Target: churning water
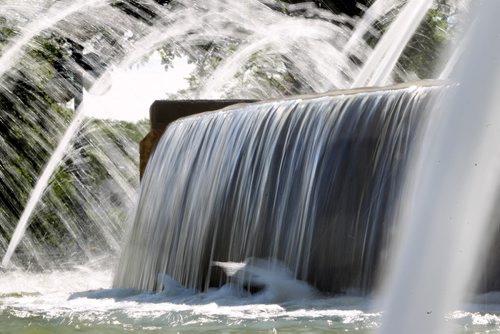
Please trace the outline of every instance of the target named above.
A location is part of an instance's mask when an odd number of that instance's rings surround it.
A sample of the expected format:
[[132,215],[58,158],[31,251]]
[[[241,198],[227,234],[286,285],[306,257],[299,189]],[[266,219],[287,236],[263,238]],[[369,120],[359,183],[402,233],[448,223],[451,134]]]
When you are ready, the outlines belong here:
[[[344,296],[340,295],[335,297],[317,296],[307,299],[282,300],[278,303],[257,299],[246,291],[236,286],[226,286],[200,293],[177,286],[173,282],[167,291],[155,294],[123,289],[101,289],[111,285],[112,272],[91,264],[71,271],[57,271],[46,273],[11,272],[3,275],[0,284],[0,320],[2,333],[24,333],[28,331],[36,333],[119,333],[130,331],[140,333],[175,333],[182,332],[271,333],[275,332],[296,333],[324,332],[329,333],[370,333],[381,325],[382,313],[371,297]],[[468,304],[462,306],[461,311],[451,312],[446,317],[447,326],[456,333],[499,333],[500,321],[500,296],[496,294],[478,296]]]

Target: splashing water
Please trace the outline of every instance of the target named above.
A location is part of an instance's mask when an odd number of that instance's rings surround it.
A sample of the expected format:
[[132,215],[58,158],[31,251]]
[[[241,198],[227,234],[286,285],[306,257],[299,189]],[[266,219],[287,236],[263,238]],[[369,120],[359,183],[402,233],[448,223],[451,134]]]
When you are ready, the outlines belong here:
[[[340,224],[329,234],[317,227],[314,237],[307,228],[311,223],[321,227],[315,220],[322,194],[312,190],[328,187],[328,181],[317,187],[313,181],[327,172],[327,167],[308,176],[302,174],[303,168],[287,169],[297,158],[309,158],[306,167],[320,164],[323,154],[299,149],[283,156],[276,175],[304,181],[303,186],[281,183],[275,188],[261,188],[271,177],[257,182],[246,174],[235,174],[234,184],[250,186],[251,192],[239,195],[238,217],[229,223],[243,236],[227,238],[229,250],[205,256],[230,273],[229,284],[212,290],[210,282],[195,283],[206,273],[207,268],[196,269],[197,246],[214,247],[210,238],[186,251],[178,251],[179,259],[138,264],[159,268],[114,280],[127,283],[142,288],[164,290],[157,294],[118,289],[101,290],[70,294],[78,289],[96,289],[108,286],[111,273],[99,268],[112,266],[107,258],[100,264],[36,275],[17,271],[1,273],[0,318],[2,325],[36,329],[47,327],[47,322],[72,330],[81,326],[95,332],[128,330],[151,331],[190,330],[199,331],[224,329],[266,331],[274,329],[324,331],[369,331],[381,324],[381,313],[369,309],[370,297],[318,297],[311,286],[295,278],[300,277],[315,286],[323,286],[322,275],[309,275],[309,269],[326,258],[354,265],[338,292],[369,291],[376,284],[377,259],[388,259],[386,251],[392,229],[390,223],[385,230],[375,223],[392,215],[399,192],[400,177],[417,122],[405,123],[404,119],[424,117],[408,111],[400,114],[396,110],[414,108],[421,92],[434,89],[421,88],[409,98],[388,98],[387,105],[391,106],[377,124],[379,114],[367,112],[368,121],[351,122],[355,112],[343,114],[332,128],[331,139],[338,140],[335,155],[339,167],[331,178],[350,184],[350,178],[342,179],[342,162],[350,172],[365,164],[365,159],[351,161],[348,147],[366,148],[357,136],[344,137],[349,131],[361,133],[374,121],[381,130],[372,157],[376,167],[366,174],[361,188],[340,187],[345,195],[334,202],[347,213],[334,218],[339,221],[352,220],[355,231],[343,231]],[[392,82],[391,73],[403,49],[430,6],[430,1],[375,1],[362,18],[354,18],[333,14],[309,4],[283,5],[277,1],[176,1],[164,7],[153,1],[143,1],[141,9],[133,9],[104,1],[6,1],[0,5],[0,11],[15,28],[7,43],[0,47],[0,91],[16,108],[26,109],[25,120],[36,127],[36,110],[43,110],[44,100],[36,100],[30,108],[16,96],[16,80],[43,84],[51,98],[60,106],[73,98],[78,109],[83,88],[101,91],[112,68],[126,68],[140,62],[158,48],[167,60],[171,54],[186,57],[198,64],[189,89],[176,95],[181,97],[270,98],[287,94],[323,92],[333,89],[364,85],[382,85]],[[125,217],[115,213],[116,205],[107,206],[76,170],[72,171],[83,214],[76,219],[67,219],[64,199],[49,199],[59,180],[51,175],[67,160],[83,172],[79,161],[96,157],[109,173],[109,188],[119,188],[129,208],[135,194],[133,144],[126,140],[107,145],[100,136],[92,137],[89,120],[77,110],[71,123],[66,120],[47,120],[47,129],[69,124],[66,134],[56,131],[34,135],[29,131],[25,134],[46,151],[52,150],[57,140],[46,141],[46,137],[62,138],[51,159],[38,158],[33,175],[48,161],[48,165],[37,182],[14,233],[11,216],[0,211],[0,246],[3,251],[11,241],[1,264],[6,265],[19,242],[42,268],[49,268],[53,262],[42,251],[44,240],[36,226],[23,238],[25,228],[44,211],[55,211],[70,238],[78,247],[57,255],[69,261],[83,253],[86,261],[110,252],[118,253]],[[47,83],[40,83],[36,66],[41,37],[49,39],[55,35],[65,40],[69,53],[64,66],[71,68],[72,78],[55,76]],[[202,215],[197,224],[193,223],[200,215],[196,209],[181,211],[190,204],[178,199],[188,194],[196,182],[192,180],[189,187],[174,201],[170,214],[182,211],[188,223],[180,227],[179,243],[225,229],[203,230],[202,220],[211,218]],[[447,321],[463,329],[496,330],[500,322],[495,314],[478,314],[472,308],[446,315]],[[277,143],[273,152],[279,152],[281,145],[317,140],[325,148],[332,143],[312,126],[303,129],[291,115],[287,125],[295,125]],[[264,217],[270,206],[274,215],[286,219],[276,225],[277,235],[254,227],[244,222],[256,217]],[[262,265],[257,262],[229,263],[266,251],[283,260],[284,265]],[[290,211],[302,213],[295,216],[282,207],[278,197],[267,207],[252,203],[248,197],[269,199],[271,189],[291,200]],[[335,244],[339,251],[325,254],[315,250],[318,235],[338,236],[319,244]],[[401,13],[381,39],[374,25],[395,12]],[[233,170],[253,170],[252,158],[243,154],[233,159],[237,163]],[[302,104],[300,100],[268,103],[278,113],[286,114],[290,104]],[[252,287],[252,281],[269,293],[249,295],[242,287]],[[226,280],[208,260],[209,276],[215,272],[217,287]],[[2,139],[0,147],[5,156],[14,156],[17,151]],[[199,184],[198,192],[213,195],[218,185],[205,186]],[[265,133],[275,123],[268,114],[267,122],[256,128]],[[256,232],[271,239],[259,251]],[[362,96],[359,108],[373,108],[373,100]],[[3,170],[0,176],[3,184],[15,184]],[[265,142],[256,137],[251,143],[264,151]],[[200,132],[209,133],[218,123],[200,119],[211,126]],[[214,173],[214,180],[223,180],[224,172]],[[163,276],[159,282],[157,273],[166,271],[173,277]],[[212,209],[224,211],[232,201]],[[201,143],[207,148],[216,143],[216,139]],[[18,118],[6,114],[13,127]],[[284,227],[289,221],[296,223],[291,231]],[[62,231],[49,225],[52,236]],[[42,70],[51,72],[51,66],[42,63]],[[80,276],[84,276],[86,285],[78,286]],[[54,286],[55,279],[63,277],[64,281]],[[298,298],[285,290],[299,291]],[[239,134],[222,138],[236,140]],[[230,120],[232,113],[219,114]],[[373,51],[373,39],[380,41]],[[79,145],[83,137],[88,146]],[[316,125],[323,122],[317,114]]]
[[[35,36],[40,35],[60,34],[71,46],[75,43],[84,47],[80,53],[71,52],[66,64],[74,74],[74,78],[58,78],[54,86],[46,91],[55,91],[55,99],[63,102],[67,93],[62,84],[68,85],[70,94],[76,94],[84,87],[94,86],[93,91],[99,91],[113,67],[126,68],[160,47],[187,55],[198,61],[205,59],[222,59],[214,68],[208,68],[205,75],[198,76],[198,86],[192,94],[202,97],[217,96],[247,98],[266,98],[288,93],[310,91],[323,92],[334,87],[348,87],[358,67],[341,49],[349,50],[350,56],[363,60],[370,49],[364,39],[350,37],[352,29],[346,22],[356,26],[354,19],[319,9],[311,5],[295,5],[285,6],[288,15],[272,9],[276,3],[272,1],[249,1],[238,4],[212,0],[196,3],[178,1],[165,8],[151,1],[145,3],[152,14],[145,18],[147,12],[136,12],[137,19],[105,1],[54,2],[50,1],[40,1],[36,11],[22,4],[7,2],[2,5],[10,24],[22,27],[4,47],[0,59],[0,74],[5,92],[9,94],[13,87],[11,78],[17,78],[22,75],[35,82],[35,72],[23,68],[36,61],[28,50],[37,46]],[[2,263],[7,265],[23,235],[51,177],[60,164],[61,159],[67,152],[86,115],[77,112],[49,162],[39,178],[22,214]],[[382,1],[377,1],[377,10],[371,11],[369,20],[365,20],[365,29],[369,21],[374,22],[380,17],[387,15],[394,2],[381,6]],[[199,47],[207,44],[216,45],[207,51]],[[290,74],[294,76],[293,83],[283,79]],[[259,55],[260,63],[253,64],[255,54]],[[305,18],[294,14],[295,12],[318,19]],[[31,240],[27,240],[24,245],[29,249]],[[333,62],[339,64],[339,68],[330,66]],[[241,69],[246,73],[242,82]],[[262,70],[268,77],[262,80]],[[280,82],[277,89],[275,81]]]
[[[478,6],[478,14],[470,33],[463,62],[454,75],[460,85],[447,96],[446,105],[433,115],[422,144],[420,154],[414,158],[412,173],[409,178],[410,188],[403,203],[405,207],[401,219],[406,225],[394,267],[393,276],[387,283],[388,295],[387,318],[381,330],[382,333],[445,333],[444,315],[457,307],[474,285],[479,284],[482,260],[487,255],[487,247],[493,237],[491,222],[498,224],[498,216],[495,212],[500,184],[500,160],[497,147],[500,142],[500,101],[497,94],[500,83],[499,61],[500,31],[497,14],[500,10],[500,4],[496,1],[485,1]],[[400,297],[409,294],[412,298],[405,300]]]
[[54,172],[62,160],[71,141],[80,127],[85,115],[82,113],[77,113],[77,114],[66,131],[58,146],[51,156],[49,161],[45,167],[42,174],[39,178],[29,198],[29,200],[17,224],[16,228],[2,260],[2,266],[7,267],[13,254],[24,235],[28,224],[28,221],[31,216],[33,211],[38,203]]
[[352,87],[369,86],[378,86],[386,84],[391,73],[406,45],[415,32],[425,15],[432,5],[432,0],[420,0],[416,1],[409,1],[396,20],[392,24],[389,30],[385,33],[375,49],[370,55],[359,74],[353,82]]
[[22,29],[24,33],[8,46],[6,51],[2,53],[0,60],[0,77],[13,66],[18,60],[19,55],[31,39],[46,29],[50,28],[59,22],[67,18],[73,14],[83,11],[88,8],[97,8],[108,4],[109,0],[81,0],[79,1],[64,1],[55,3],[54,6],[49,8],[41,13],[36,14],[41,17]]

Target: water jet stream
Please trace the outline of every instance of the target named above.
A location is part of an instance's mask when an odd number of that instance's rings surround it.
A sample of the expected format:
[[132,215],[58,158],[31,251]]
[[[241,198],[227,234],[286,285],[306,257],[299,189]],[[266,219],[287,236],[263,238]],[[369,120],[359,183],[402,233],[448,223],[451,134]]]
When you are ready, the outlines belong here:
[[18,54],[32,38],[44,30],[51,27],[60,21],[65,19],[69,16],[82,10],[88,7],[95,7],[99,5],[107,5],[110,0],[81,0],[75,3],[70,0],[72,4],[66,8],[64,8],[65,3],[61,6],[59,2],[42,14],[42,18],[35,21],[23,29],[24,31],[22,35],[11,45],[7,49],[0,58],[0,77],[18,61]]
[[373,24],[382,17],[384,16],[401,2],[401,0],[377,0],[366,10],[361,19],[357,24],[354,31],[349,40],[343,48],[342,53],[348,57],[351,52],[358,46],[359,42],[367,32],[373,29]]
[[433,114],[408,178],[407,196],[403,198],[404,210],[398,218],[404,226],[393,254],[397,255],[385,285],[387,294],[385,319],[379,333],[447,333],[448,329],[444,321],[446,313],[455,310],[477,283],[481,260],[485,254],[493,234],[491,223],[498,223],[498,217],[493,216],[500,184],[500,158],[498,154],[498,144],[500,140],[500,100],[498,93],[500,86],[500,25],[498,21],[500,2],[496,0],[488,0],[477,4],[479,11],[465,50],[464,60],[451,78],[460,84],[446,96],[445,105],[438,106]]
[[[85,101],[83,101],[75,112],[73,119],[67,128],[64,134],[43,170],[34,187],[29,196],[29,199],[17,224],[1,263],[2,268],[8,266],[14,253],[23,237],[29,224],[29,220],[42,196],[52,176],[56,170],[61,164],[70,144],[71,144],[85,119],[87,115],[85,105]],[[90,92],[100,87],[107,80],[107,76],[113,69],[109,68],[99,79],[94,82]]]
[[53,153],[39,178],[36,183],[29,197],[29,199],[17,224],[14,232],[8,246],[1,263],[2,267],[6,267],[9,265],[11,258],[24,235],[28,226],[29,220],[33,211],[36,207],[53,174],[62,161],[69,145],[70,144],[85,118],[85,113],[78,111],[67,129],[57,147]]
[[[453,72],[457,67],[457,65],[460,61],[465,51],[466,46],[470,43],[469,40],[471,37],[471,28],[465,34],[456,47],[454,51],[441,72],[438,78],[441,80],[449,79]],[[474,26],[474,21],[470,26]]]
[[355,79],[351,87],[374,86],[380,86],[386,84],[396,63],[405,47],[414,34],[433,2],[432,0],[414,0],[407,3],[396,19],[391,25],[389,29],[377,44],[374,50]]

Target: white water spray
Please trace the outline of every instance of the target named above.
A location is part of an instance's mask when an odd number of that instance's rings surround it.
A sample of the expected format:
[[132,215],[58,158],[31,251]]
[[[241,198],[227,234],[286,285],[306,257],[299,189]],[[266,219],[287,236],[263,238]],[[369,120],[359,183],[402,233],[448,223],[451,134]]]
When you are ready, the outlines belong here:
[[373,29],[373,24],[382,17],[386,15],[389,11],[395,8],[402,0],[377,0],[368,8],[361,19],[357,24],[354,31],[349,40],[343,48],[342,53],[347,56],[354,50],[359,46],[359,41],[363,38],[366,33]]
[[378,86],[386,84],[389,77],[400,56],[408,42],[412,37],[432,4],[433,0],[415,0],[408,3],[392,24],[389,29],[383,36],[357,76],[351,87],[374,86]]
[[85,118],[85,114],[81,112],[78,112],[64,134],[56,149],[53,153],[39,178],[36,183],[31,193],[28,201],[19,220],[6,252],[2,260],[2,267],[7,267],[9,264],[12,256],[25,233],[28,226],[28,223],[33,211],[36,207],[54,172],[63,160],[65,154],[69,145],[72,141],[76,133],[80,128],[81,124]]
[[[469,29],[463,37],[460,42],[455,48],[455,50],[451,53],[451,57],[447,60],[446,64],[438,77],[440,80],[444,80],[449,79],[455,69],[459,63],[465,51],[465,49],[470,42],[471,34],[471,29]],[[471,26],[475,25],[473,23]]]
[[19,54],[30,40],[44,30],[54,26],[58,22],[63,20],[75,13],[79,12],[88,7],[96,7],[100,5],[107,5],[110,0],[82,0],[75,2],[71,0],[63,3],[58,2],[52,7],[48,9],[45,13],[41,14],[41,18],[26,26],[23,30],[23,34],[12,43],[0,58],[0,77],[18,61]]
[[[89,51],[106,50],[98,56],[107,63],[114,56],[124,57],[116,62],[119,68],[129,66],[155,49],[169,43],[185,48],[189,54],[191,47],[207,42],[223,44],[238,41],[238,49],[216,69],[208,82],[201,78],[200,86],[206,85],[204,91],[217,96],[224,95],[221,91],[226,83],[234,79],[236,72],[250,63],[252,56],[264,49],[272,49],[271,55],[287,58],[299,78],[316,92],[321,92],[334,87],[345,87],[352,79],[352,74],[357,72],[357,65],[349,61],[341,51],[343,44],[348,42],[348,49],[352,50],[359,59],[365,59],[370,48],[362,38],[349,39],[352,29],[334,22],[344,22],[351,19],[308,5],[288,6],[290,12],[303,10],[325,20],[313,20],[291,15],[286,15],[269,7],[273,2],[250,1],[239,4],[228,4],[217,0],[198,2],[194,5],[188,1],[177,1],[177,5],[167,10],[151,1],[144,2],[155,9],[158,18],[152,27],[134,21],[112,8],[108,8],[109,1],[103,0],[70,2],[66,1],[53,3],[48,1],[41,7],[44,12],[29,19],[30,23],[21,29],[22,33],[7,46],[0,59],[0,76],[15,65],[32,39],[43,31],[50,29],[58,30],[61,23],[72,29],[60,29],[63,35],[67,34],[69,39],[81,44],[89,45]],[[36,184],[16,228],[2,263],[7,266],[28,225],[28,221],[68,145],[85,117],[79,110],[76,116]],[[104,7],[106,13],[102,15],[113,19],[107,20],[97,16],[96,20],[115,35],[110,41],[89,41],[79,36],[81,19],[86,24],[85,10]],[[364,28],[386,14],[394,2],[378,0],[376,7],[368,12]],[[257,89],[263,98],[269,97],[278,92],[268,82],[255,80],[247,85]],[[118,40],[126,51],[121,54],[118,47],[105,43],[112,43],[113,38]],[[282,62],[273,66],[273,70],[281,66],[282,73],[287,71]],[[75,73],[81,73],[83,69],[73,63]],[[292,30],[301,33],[291,39],[289,34]],[[337,67],[331,66],[333,60],[342,70],[341,76]],[[104,80],[100,79],[94,85],[94,90]],[[84,77],[94,75],[84,72]],[[249,97],[248,92],[243,92],[244,96]],[[122,41],[123,36],[129,36]]]
[[391,275],[385,284],[388,293],[385,320],[379,333],[446,333],[445,314],[455,309],[474,284],[473,280],[482,254],[489,243],[490,224],[497,199],[500,182],[500,159],[498,155],[498,144],[500,140],[500,100],[498,93],[500,86],[500,25],[498,19],[500,4],[497,0],[482,1],[478,16],[472,29],[463,62],[456,76],[460,85],[453,89],[444,108],[435,112],[425,135],[418,158],[414,160],[413,173],[409,175],[410,185],[404,202],[406,206],[401,217],[404,228],[399,246],[393,254],[400,254],[395,261]]

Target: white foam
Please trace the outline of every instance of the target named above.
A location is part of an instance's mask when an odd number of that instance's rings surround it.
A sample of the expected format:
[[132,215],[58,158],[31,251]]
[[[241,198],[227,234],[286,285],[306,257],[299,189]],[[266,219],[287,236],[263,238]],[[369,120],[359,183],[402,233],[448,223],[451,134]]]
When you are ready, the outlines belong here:
[[254,258],[241,263],[229,262],[214,262],[214,264],[223,268],[227,275],[233,277],[237,283],[242,286],[257,285],[263,290],[251,296],[248,301],[258,303],[281,303],[293,300],[303,300],[315,297],[318,293],[314,288],[303,281],[295,279],[293,275],[285,265],[277,261],[273,260],[256,259]]
[[[287,269],[274,263],[257,260],[251,260],[240,265],[233,263],[219,263],[220,267],[234,268],[233,273],[247,279],[243,272],[258,274],[261,280],[272,293],[264,291],[252,295],[235,282],[203,292],[197,292],[183,287],[169,277],[159,276],[165,287],[162,293],[143,293],[129,289],[109,289],[112,272],[85,267],[80,267],[74,270],[39,274],[19,271],[0,273],[0,321],[3,326],[14,326],[13,322],[40,322],[49,328],[62,326],[96,328],[103,325],[113,328],[143,331],[172,329],[191,331],[209,330],[220,331],[229,328],[248,331],[257,330],[265,331],[282,328],[288,331],[351,330],[367,331],[379,327],[382,313],[373,309],[374,302],[373,298],[354,296],[340,296],[328,297],[315,294],[302,299],[293,299],[294,292],[288,291],[306,283],[292,279]],[[492,303],[499,292],[477,296],[461,310],[447,315],[447,324],[459,332],[498,332],[500,328],[500,304]],[[277,285],[280,281],[282,291],[287,291],[285,302],[275,302]],[[489,304],[479,304],[489,297]]]
[[[262,266],[248,264],[241,268],[256,273],[260,271],[267,285],[263,292],[252,295],[237,284],[228,284],[223,287],[202,292],[186,289],[168,277],[160,277],[166,289],[160,293],[142,293],[129,289],[109,289],[112,273],[108,271],[99,271],[83,267],[76,270],[38,274],[17,271],[0,274],[0,322],[12,322],[26,320],[41,319],[45,322],[53,321],[59,325],[99,326],[103,323],[121,328],[147,330],[147,328],[169,328],[181,326],[185,329],[202,326],[216,330],[232,326],[264,330],[280,327],[292,328],[304,323],[311,323],[314,328],[346,327],[345,328],[370,327],[378,321],[379,313],[368,313],[366,300],[362,298],[322,298],[294,299],[295,292],[284,295],[284,291],[305,285],[305,283],[284,276],[282,271],[267,273]],[[278,278],[285,281],[281,291],[277,291]],[[286,303],[276,303],[277,299],[286,300]],[[312,291],[309,286],[305,291]]]

